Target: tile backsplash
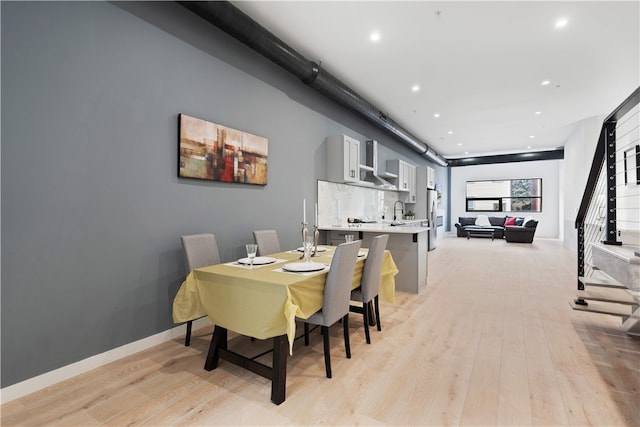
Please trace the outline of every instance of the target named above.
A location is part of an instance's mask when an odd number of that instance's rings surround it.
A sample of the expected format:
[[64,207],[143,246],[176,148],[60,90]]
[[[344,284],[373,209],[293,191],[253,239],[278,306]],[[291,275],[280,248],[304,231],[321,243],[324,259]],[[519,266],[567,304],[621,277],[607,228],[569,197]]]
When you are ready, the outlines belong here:
[[346,226],[348,217],[372,221],[383,222],[382,216],[386,222],[393,220],[393,204],[400,199],[397,191],[393,191],[325,181],[319,180],[317,193],[318,211],[318,221],[320,226]]

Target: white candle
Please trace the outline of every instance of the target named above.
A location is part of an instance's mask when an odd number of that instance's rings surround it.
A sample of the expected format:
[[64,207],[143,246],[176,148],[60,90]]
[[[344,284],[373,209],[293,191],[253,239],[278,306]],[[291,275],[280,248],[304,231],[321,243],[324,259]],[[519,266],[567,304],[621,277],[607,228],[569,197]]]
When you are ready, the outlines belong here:
[[315,203],[315,225],[318,226],[318,205],[319,204]]
[[306,223],[306,199],[303,199],[303,223]]

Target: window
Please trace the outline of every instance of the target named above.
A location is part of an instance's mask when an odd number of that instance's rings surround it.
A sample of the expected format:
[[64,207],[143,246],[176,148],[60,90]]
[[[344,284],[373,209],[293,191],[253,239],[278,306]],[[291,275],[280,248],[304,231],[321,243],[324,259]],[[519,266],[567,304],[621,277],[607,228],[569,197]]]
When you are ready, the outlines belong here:
[[542,192],[542,178],[534,178],[532,179],[518,179],[483,181],[466,181],[466,212],[541,212]]

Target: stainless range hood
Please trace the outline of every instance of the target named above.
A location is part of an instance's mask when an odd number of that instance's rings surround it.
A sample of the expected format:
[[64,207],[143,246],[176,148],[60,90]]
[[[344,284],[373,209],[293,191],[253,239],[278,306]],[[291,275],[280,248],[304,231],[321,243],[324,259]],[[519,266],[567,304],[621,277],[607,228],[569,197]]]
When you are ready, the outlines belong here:
[[364,169],[361,164],[361,169],[367,171],[363,180],[374,184],[375,186],[390,190],[397,190],[397,186],[389,182],[384,178],[397,178],[397,175],[386,172],[379,173],[378,168],[377,141],[375,140],[366,140],[366,164]]

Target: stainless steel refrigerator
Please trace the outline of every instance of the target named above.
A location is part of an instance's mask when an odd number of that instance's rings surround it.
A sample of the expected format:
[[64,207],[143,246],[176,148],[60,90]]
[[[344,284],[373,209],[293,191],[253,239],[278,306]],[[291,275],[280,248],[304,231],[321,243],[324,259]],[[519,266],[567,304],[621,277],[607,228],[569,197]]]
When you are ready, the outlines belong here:
[[415,209],[416,218],[426,218],[430,229],[428,233],[428,251],[436,249],[437,235],[437,214],[438,210],[437,199],[437,193],[435,189],[434,169],[427,167],[418,167],[416,170],[416,198]]
[[435,189],[426,189],[427,197],[427,216],[430,229],[429,231],[428,246],[429,251],[436,249],[437,235],[437,193]]

